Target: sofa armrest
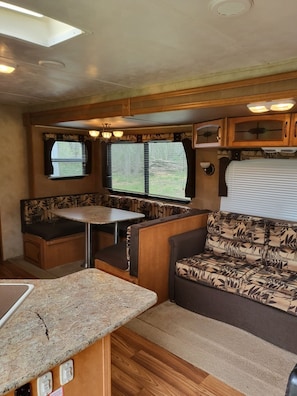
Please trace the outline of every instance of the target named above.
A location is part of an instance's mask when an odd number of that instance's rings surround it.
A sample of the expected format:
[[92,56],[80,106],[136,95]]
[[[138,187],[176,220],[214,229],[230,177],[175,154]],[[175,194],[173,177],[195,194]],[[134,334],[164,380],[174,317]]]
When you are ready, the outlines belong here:
[[182,258],[186,257],[190,257],[196,254],[198,254],[204,251],[205,242],[207,233],[206,227],[200,228],[176,235],[169,238],[170,249],[169,272],[169,299],[174,302],[174,287],[175,265],[176,261]]

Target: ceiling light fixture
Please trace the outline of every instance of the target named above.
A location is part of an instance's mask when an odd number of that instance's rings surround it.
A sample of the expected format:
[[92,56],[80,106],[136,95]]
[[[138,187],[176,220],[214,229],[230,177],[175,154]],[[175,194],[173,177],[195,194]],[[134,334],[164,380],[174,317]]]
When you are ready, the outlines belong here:
[[14,72],[15,69],[17,67],[15,66],[2,63],[0,63],[0,73],[10,74],[10,73]]
[[232,17],[241,15],[249,11],[253,4],[253,0],[211,0],[209,4],[210,9],[212,12],[218,16],[228,17]]
[[266,102],[258,102],[247,104],[248,109],[252,112],[255,113],[262,113],[270,111],[287,111],[291,109],[296,104],[295,100],[291,99],[283,99]]
[[[119,130],[111,131],[107,130],[110,126],[112,124],[105,123],[104,125],[103,123],[103,128],[101,132],[101,136],[104,137],[102,138],[108,140],[112,138],[112,136],[113,136],[118,139],[122,137],[124,133],[123,131]],[[89,135],[95,139],[99,137],[100,133],[100,131],[96,130],[89,130]]]
[[100,132],[96,130],[89,130],[89,135],[94,138],[95,138],[95,139],[99,136]]

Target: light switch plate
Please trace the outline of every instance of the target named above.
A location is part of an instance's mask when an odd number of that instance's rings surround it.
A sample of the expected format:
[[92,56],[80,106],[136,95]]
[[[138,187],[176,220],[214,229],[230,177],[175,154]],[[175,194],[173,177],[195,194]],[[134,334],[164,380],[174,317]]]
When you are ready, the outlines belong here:
[[63,385],[73,380],[74,376],[74,369],[73,360],[71,359],[67,361],[60,365],[60,371],[59,369],[60,375],[60,384]]
[[37,388],[38,396],[46,396],[50,394],[52,392],[53,388],[53,383],[52,374],[51,372],[47,372],[47,373],[37,379]]

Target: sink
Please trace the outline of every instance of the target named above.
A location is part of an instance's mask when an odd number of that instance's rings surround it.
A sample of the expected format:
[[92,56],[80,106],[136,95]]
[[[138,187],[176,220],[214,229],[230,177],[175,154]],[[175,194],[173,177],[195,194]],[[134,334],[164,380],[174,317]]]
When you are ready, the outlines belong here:
[[20,305],[29,294],[34,287],[32,284],[16,283],[0,283],[0,328],[7,320]]

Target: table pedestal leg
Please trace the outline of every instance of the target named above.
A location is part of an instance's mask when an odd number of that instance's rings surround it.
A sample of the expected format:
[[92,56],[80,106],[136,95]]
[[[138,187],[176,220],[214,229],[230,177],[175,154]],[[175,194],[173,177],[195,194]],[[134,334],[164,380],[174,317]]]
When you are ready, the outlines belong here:
[[85,262],[84,267],[86,268],[90,268],[91,266],[91,225],[90,223],[86,223],[85,226]]
[[115,222],[114,237],[114,244],[117,244],[118,242],[118,232],[119,234],[118,227],[118,222]]

